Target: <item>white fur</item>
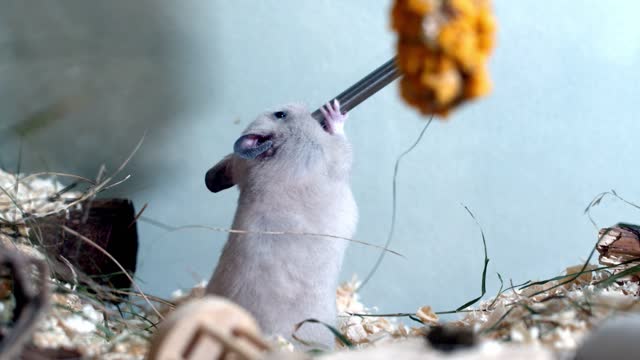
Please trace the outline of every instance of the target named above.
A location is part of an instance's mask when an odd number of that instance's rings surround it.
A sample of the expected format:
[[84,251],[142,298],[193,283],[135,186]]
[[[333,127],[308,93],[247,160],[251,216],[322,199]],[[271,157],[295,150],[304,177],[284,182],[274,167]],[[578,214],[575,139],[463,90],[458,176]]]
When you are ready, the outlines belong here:
[[[210,171],[226,171],[240,189],[240,195],[232,228],[253,232],[249,234],[231,234],[207,289],[208,293],[225,296],[247,309],[257,320],[265,333],[282,335],[290,339],[295,324],[309,318],[314,318],[333,325],[336,321],[335,291],[347,241],[328,237],[300,235],[307,232],[352,238],[357,222],[357,208],[350,188],[351,148],[343,135],[325,132],[318,122],[310,116],[309,112],[296,106],[287,106],[289,117],[284,121],[277,121],[264,114],[248,127],[245,133],[273,134],[274,148],[273,156],[254,160],[246,160],[230,155]],[[333,335],[320,324],[305,324],[297,334],[302,338],[333,347]],[[285,236],[260,233],[267,231],[285,231]]]

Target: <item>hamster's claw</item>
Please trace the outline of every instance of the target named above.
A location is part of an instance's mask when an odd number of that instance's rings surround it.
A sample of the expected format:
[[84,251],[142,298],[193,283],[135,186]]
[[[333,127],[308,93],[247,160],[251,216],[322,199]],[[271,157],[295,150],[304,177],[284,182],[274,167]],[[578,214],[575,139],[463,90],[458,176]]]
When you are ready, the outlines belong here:
[[344,123],[348,116],[347,114],[342,114],[340,110],[340,106],[339,102],[336,98],[333,102],[330,102],[319,109],[323,115],[325,120],[324,123],[327,131],[331,134],[344,134]]

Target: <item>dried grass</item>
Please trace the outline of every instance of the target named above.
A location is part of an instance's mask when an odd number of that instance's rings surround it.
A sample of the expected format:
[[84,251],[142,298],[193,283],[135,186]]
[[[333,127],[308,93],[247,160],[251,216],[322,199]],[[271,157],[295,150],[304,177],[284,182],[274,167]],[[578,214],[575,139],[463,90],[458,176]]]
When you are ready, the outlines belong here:
[[[356,280],[343,284],[338,290],[338,306],[342,318],[339,329],[355,347],[365,348],[422,336],[430,331],[430,326],[440,323],[436,315],[458,313],[463,317],[448,323],[448,326],[472,329],[483,342],[506,348],[517,344],[530,347],[532,352],[542,347],[559,355],[570,356],[593,328],[612,316],[621,313],[640,312],[640,283],[629,280],[627,275],[640,272],[640,259],[631,259],[616,265],[598,266],[591,263],[594,253],[593,249],[584,263],[568,267],[564,274],[540,281],[529,281],[503,289],[503,278],[499,273],[500,289],[494,297],[480,302],[475,308],[467,308],[483,297],[473,299],[455,310],[433,312],[429,306],[420,307],[416,312],[389,314],[377,314],[360,303],[357,292],[358,284]],[[596,228],[597,224],[590,215],[590,210],[609,195],[638,209],[637,205],[624,199],[613,190],[598,195],[585,211]],[[485,292],[487,255],[486,250],[486,240],[481,230],[485,253],[485,265],[482,275],[482,296]],[[408,327],[395,319],[404,317],[414,320],[420,325]],[[605,236],[606,231],[597,240]]]

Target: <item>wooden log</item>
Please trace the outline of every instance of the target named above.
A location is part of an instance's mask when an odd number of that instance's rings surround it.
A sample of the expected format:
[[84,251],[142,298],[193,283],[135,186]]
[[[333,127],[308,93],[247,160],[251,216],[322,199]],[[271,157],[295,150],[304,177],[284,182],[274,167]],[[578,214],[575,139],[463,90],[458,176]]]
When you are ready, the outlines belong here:
[[[620,265],[615,267],[610,270],[613,274],[617,274],[639,264],[633,259],[640,259],[640,226],[623,223],[619,223],[612,227],[600,229],[599,238],[596,248],[600,255],[599,262],[604,265],[610,266]],[[637,272],[623,277],[619,279],[621,283],[627,281],[640,282],[640,273]],[[625,262],[630,262],[625,265],[620,264]]]
[[600,255],[600,263],[607,265],[616,265],[622,262],[638,258],[640,258],[640,228],[634,225],[628,224],[618,224],[612,227],[600,229],[599,238],[596,248]]
[[71,349],[59,348],[39,348],[32,344],[30,344],[25,347],[20,356],[20,360],[77,360],[83,358],[82,354],[76,350]]
[[78,273],[88,276],[98,284],[120,289],[129,288],[131,284],[129,279],[113,261],[101,251],[82,239],[64,230],[63,225],[91,240],[115,258],[132,277],[136,269],[137,262],[138,240],[136,221],[133,203],[129,200],[123,199],[95,199],[92,201],[83,203],[81,207],[72,209],[65,213],[55,214],[38,219],[36,225],[32,227],[32,238],[42,246],[49,258],[58,260],[58,265],[53,270],[54,275],[64,281],[73,283],[83,278]]

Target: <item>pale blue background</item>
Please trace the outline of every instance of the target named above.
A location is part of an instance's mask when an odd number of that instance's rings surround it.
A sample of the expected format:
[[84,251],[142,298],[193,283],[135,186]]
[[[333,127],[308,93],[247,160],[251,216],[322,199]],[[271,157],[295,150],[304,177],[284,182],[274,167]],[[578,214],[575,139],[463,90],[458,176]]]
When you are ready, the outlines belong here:
[[[0,0],[0,161],[14,169],[19,145],[9,127],[42,108],[71,96],[76,104],[67,115],[24,139],[23,170],[53,169],[94,177],[101,162],[112,170],[126,157],[147,128],[147,139],[128,170],[134,178],[110,194],[133,197],[138,208],[149,202],[145,216],[174,225],[203,224],[228,228],[235,208],[236,190],[214,195],[203,186],[204,171],[226,154],[243,127],[262,109],[290,101],[303,101],[316,108],[392,56],[394,37],[389,30],[389,0],[313,1],[170,1]],[[438,310],[450,309],[479,294],[482,250],[478,229],[460,203],[470,206],[486,231],[490,255],[489,292],[497,291],[496,271],[515,282],[551,276],[587,257],[596,232],[581,211],[597,193],[613,188],[630,199],[640,200],[638,177],[638,105],[640,85],[640,3],[636,1],[495,1],[499,24],[498,45],[490,65],[495,88],[490,97],[456,111],[447,122],[434,123],[422,142],[400,167],[397,233],[392,247],[406,255],[406,259],[388,256],[373,281],[364,289],[363,301],[384,311],[412,311],[426,303]],[[396,87],[392,85],[353,111],[347,126],[355,151],[353,187],[361,212],[357,238],[382,245],[389,227],[392,167],[396,156],[412,143],[426,121],[399,99]],[[169,234],[142,222],[139,276],[146,290],[163,296],[209,277],[227,234],[192,229]],[[379,253],[370,248],[352,244],[344,266],[343,278],[366,273]],[[638,212],[610,200],[594,213],[602,226],[621,220],[638,222]]]

